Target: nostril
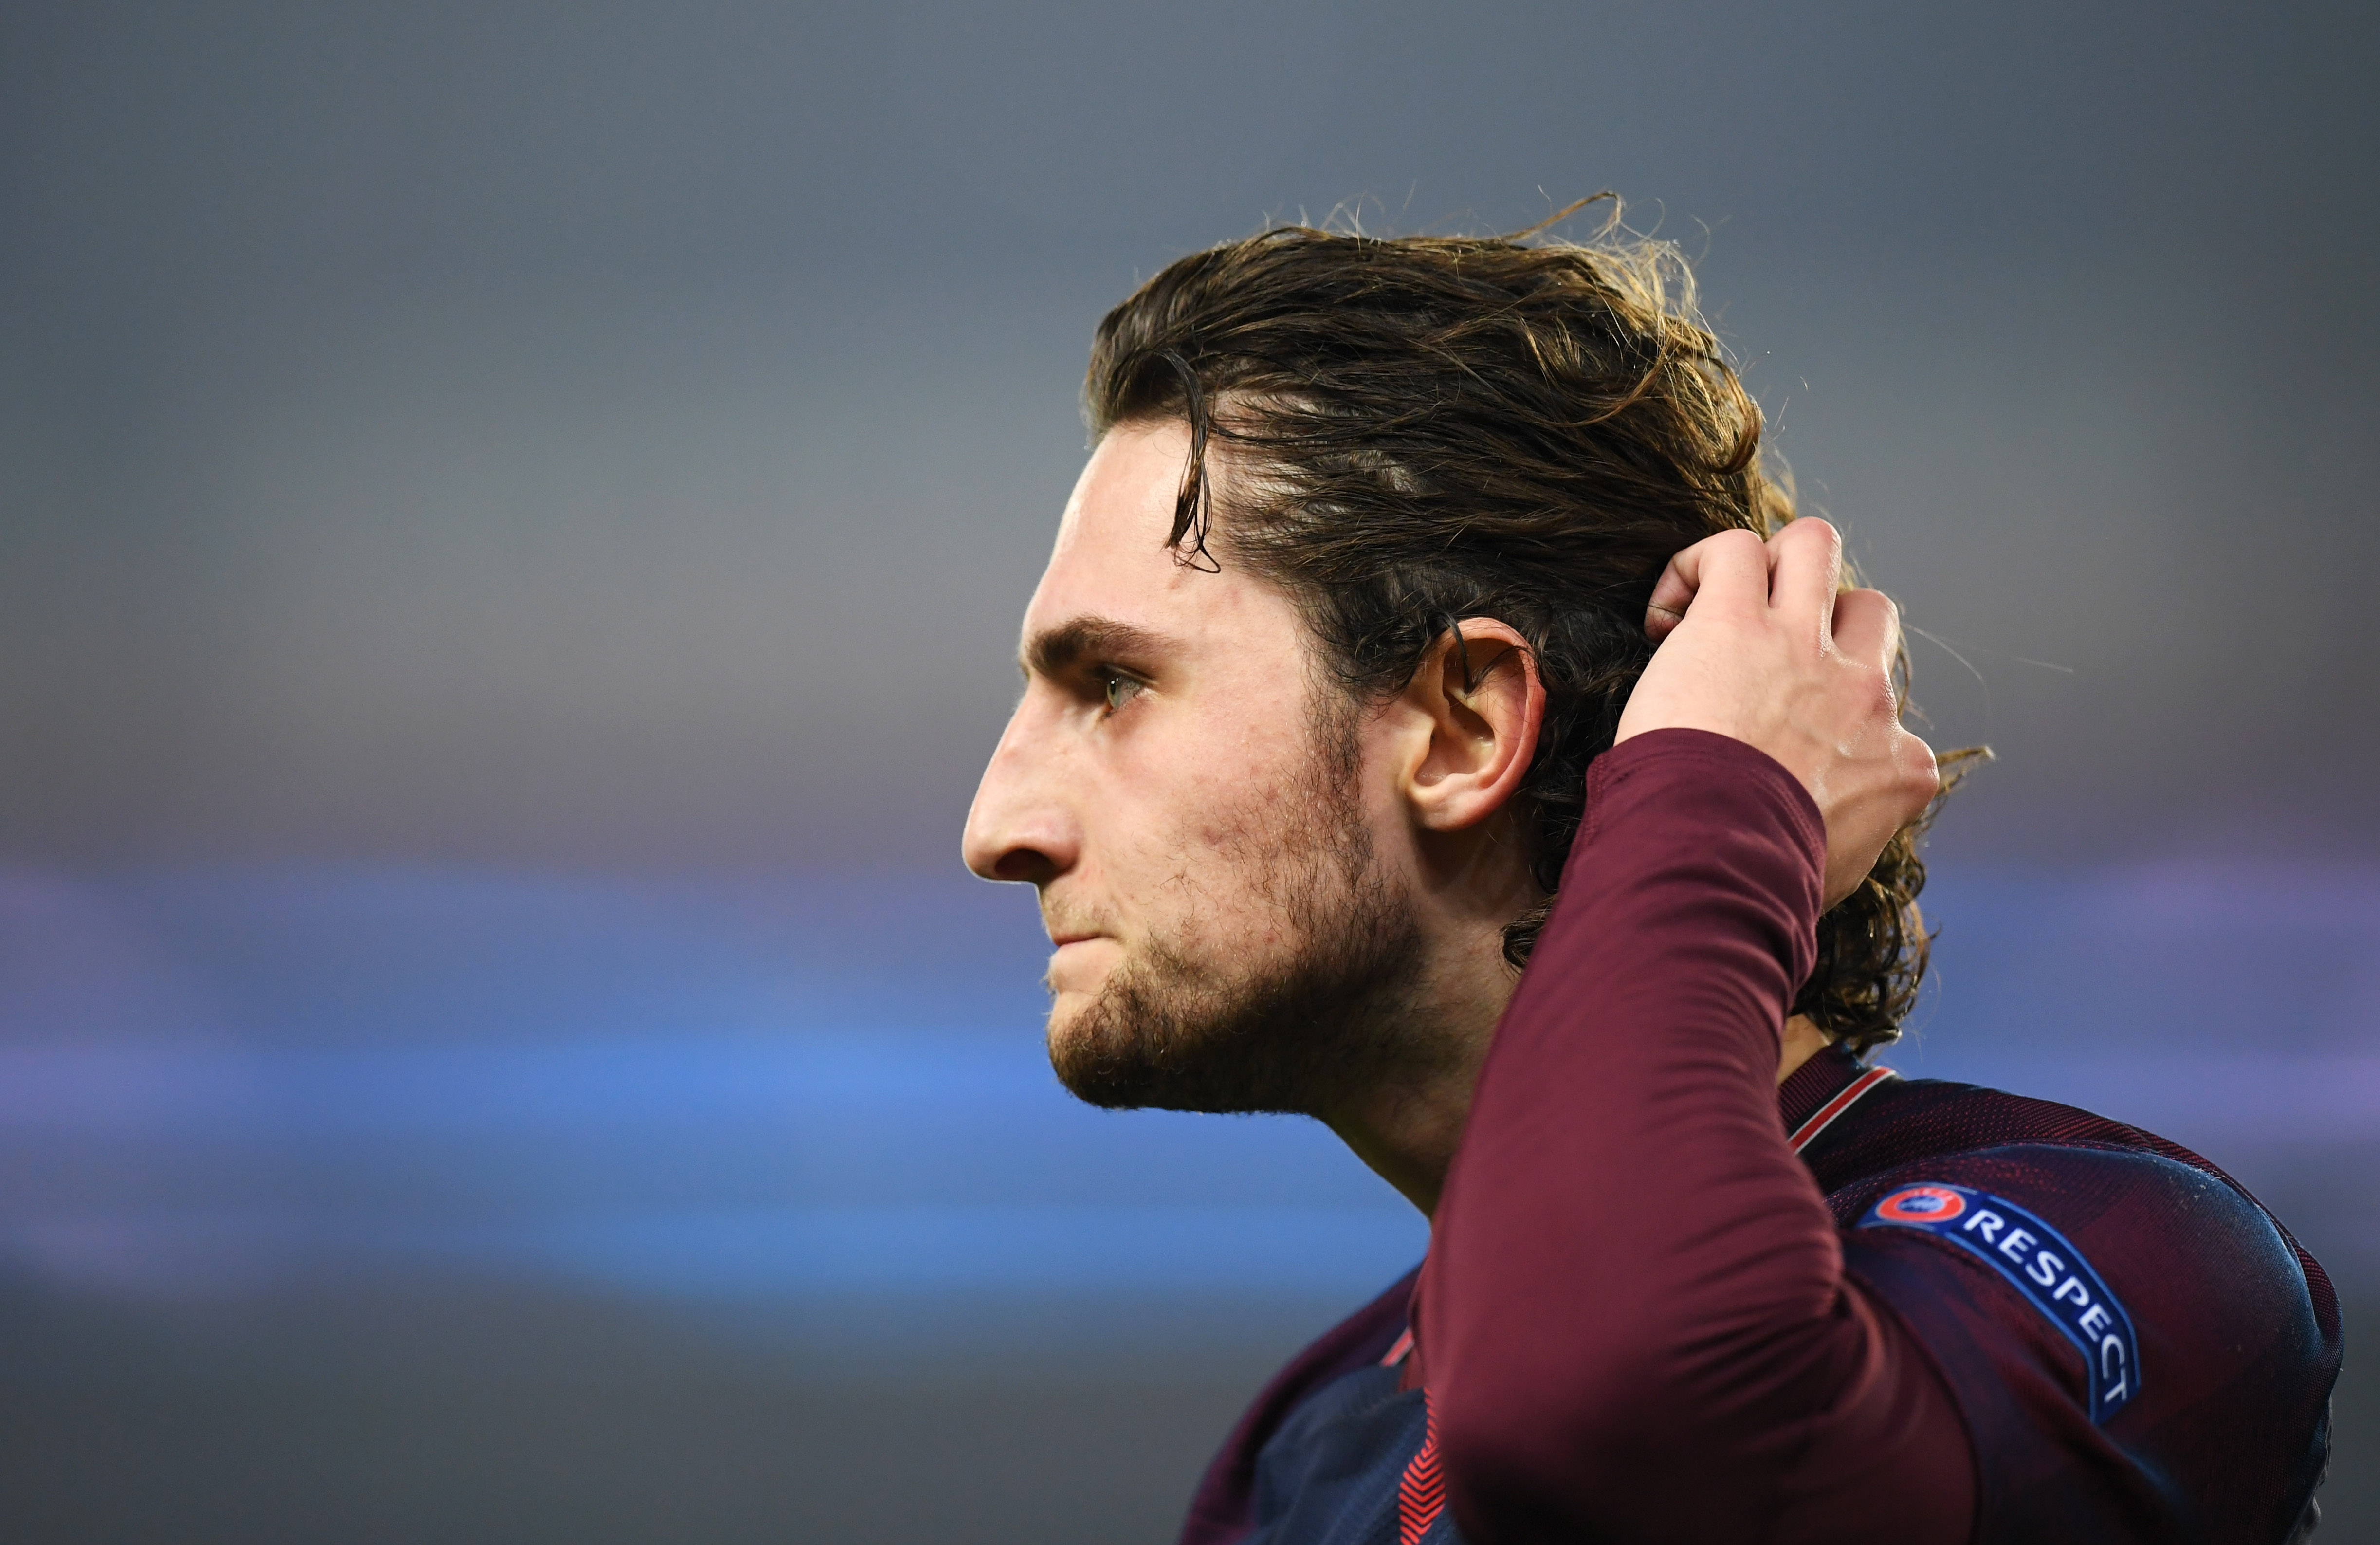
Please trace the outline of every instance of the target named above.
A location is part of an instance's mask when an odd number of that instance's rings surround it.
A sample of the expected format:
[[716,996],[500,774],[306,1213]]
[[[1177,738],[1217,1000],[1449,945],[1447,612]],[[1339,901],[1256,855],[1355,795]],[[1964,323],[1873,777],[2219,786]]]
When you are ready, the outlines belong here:
[[1019,847],[1002,854],[992,865],[992,876],[1002,882],[1038,883],[1054,873],[1055,867],[1046,856],[1029,847]]

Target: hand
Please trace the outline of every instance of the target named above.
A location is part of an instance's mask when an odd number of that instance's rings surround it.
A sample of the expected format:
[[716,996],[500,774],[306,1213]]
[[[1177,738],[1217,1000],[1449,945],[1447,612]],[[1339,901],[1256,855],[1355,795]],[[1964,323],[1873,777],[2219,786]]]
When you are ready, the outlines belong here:
[[1896,606],[1871,589],[1837,593],[1842,566],[1840,538],[1823,519],[1792,520],[1766,545],[1748,529],[1716,534],[1675,555],[1658,579],[1647,611],[1646,633],[1660,644],[1623,710],[1616,740],[1667,727],[1696,728],[1742,740],[1778,760],[1805,785],[1825,819],[1828,846],[1824,898],[1828,908],[1854,891],[1894,833],[1920,814],[1940,787],[1931,748],[1901,726],[1890,673],[1900,637]]

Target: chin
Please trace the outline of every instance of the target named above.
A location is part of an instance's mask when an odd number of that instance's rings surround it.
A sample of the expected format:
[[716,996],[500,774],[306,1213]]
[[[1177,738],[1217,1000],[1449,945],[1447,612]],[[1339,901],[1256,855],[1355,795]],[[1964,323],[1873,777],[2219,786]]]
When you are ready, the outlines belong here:
[[1046,1040],[1053,1051],[1072,1035],[1086,1013],[1098,999],[1095,991],[1062,991],[1054,993],[1046,1025]]

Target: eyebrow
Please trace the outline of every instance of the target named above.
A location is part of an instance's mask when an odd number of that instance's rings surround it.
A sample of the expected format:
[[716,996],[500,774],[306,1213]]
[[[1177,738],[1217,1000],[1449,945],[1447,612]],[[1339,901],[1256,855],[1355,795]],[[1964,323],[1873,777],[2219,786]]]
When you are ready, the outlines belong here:
[[1029,673],[1049,678],[1069,671],[1087,660],[1121,656],[1151,657],[1177,648],[1172,639],[1109,617],[1087,614],[1075,617],[1033,635],[1026,642],[1020,663]]

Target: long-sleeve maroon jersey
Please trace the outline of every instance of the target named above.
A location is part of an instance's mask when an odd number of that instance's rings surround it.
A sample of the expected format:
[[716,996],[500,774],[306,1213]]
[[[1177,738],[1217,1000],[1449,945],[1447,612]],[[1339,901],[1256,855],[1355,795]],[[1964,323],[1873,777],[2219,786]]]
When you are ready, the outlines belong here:
[[2071,1108],[1959,1084],[1901,1080],[1830,1050],[1775,1087],[1783,1015],[1812,965],[1825,845],[1820,816],[1790,773],[1748,746],[1695,731],[1659,731],[1602,756],[1560,899],[1497,1035],[1421,1269],[1307,1348],[1258,1396],[1208,1471],[1184,1530],[1184,1545],[1575,1541],[2285,1541],[2311,1527],[2341,1344],[2336,1297],[2321,1269],[2245,1191],[2206,1161],[2148,1133]]

